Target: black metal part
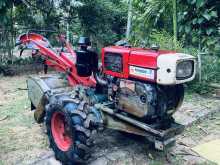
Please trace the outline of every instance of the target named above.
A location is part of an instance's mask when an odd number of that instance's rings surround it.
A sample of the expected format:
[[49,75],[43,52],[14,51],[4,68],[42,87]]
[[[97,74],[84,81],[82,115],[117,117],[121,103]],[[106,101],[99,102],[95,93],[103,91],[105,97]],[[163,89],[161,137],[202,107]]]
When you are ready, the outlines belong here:
[[90,49],[84,48],[86,47],[81,47],[79,51],[78,49],[76,52],[77,56],[76,61],[77,74],[80,76],[85,77],[91,76],[93,71],[93,73],[96,73],[98,70],[98,54],[94,51]]
[[91,44],[89,37],[83,37],[83,36],[79,38],[78,45],[81,45],[90,46]]
[[92,69],[90,64],[91,62],[92,57],[91,56],[88,51],[84,50],[78,50],[77,52],[76,50],[77,58],[76,63],[77,73],[79,76],[86,77],[91,76],[92,72]]
[[123,63],[122,59],[123,61],[122,55],[118,53],[106,52],[104,56],[104,65],[105,69],[111,71],[121,73],[123,70]]

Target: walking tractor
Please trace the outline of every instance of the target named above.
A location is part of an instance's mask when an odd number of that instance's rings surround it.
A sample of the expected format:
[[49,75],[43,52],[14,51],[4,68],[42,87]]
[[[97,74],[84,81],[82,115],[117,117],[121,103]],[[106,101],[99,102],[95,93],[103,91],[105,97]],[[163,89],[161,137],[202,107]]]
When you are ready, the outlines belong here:
[[17,44],[24,48],[32,49],[32,56],[40,56],[44,59],[45,69],[45,74],[48,66],[56,69],[60,74],[46,74],[41,76],[31,77],[27,80],[28,92],[29,98],[31,102],[31,107],[34,111],[35,120],[39,123],[45,123],[50,144],[51,147],[55,153],[55,157],[64,164],[71,164],[83,162],[87,159],[87,154],[92,143],[92,135],[96,132],[108,128],[117,130],[146,137],[149,142],[153,143],[156,149],[163,150],[167,146],[175,141],[175,136],[179,134],[183,131],[184,127],[176,122],[172,116],[178,109],[181,105],[184,97],[184,89],[183,84],[194,79],[196,72],[196,59],[190,55],[172,51],[162,50],[155,46],[148,48],[136,48],[122,42],[116,45],[103,48],[101,54],[101,65],[98,61],[98,54],[91,49],[91,44],[88,37],[80,37],[77,50],[73,50],[71,44],[65,40],[64,36],[59,37],[62,47],[61,49],[54,49],[46,38],[39,34],[29,32],[21,35],[17,39]]

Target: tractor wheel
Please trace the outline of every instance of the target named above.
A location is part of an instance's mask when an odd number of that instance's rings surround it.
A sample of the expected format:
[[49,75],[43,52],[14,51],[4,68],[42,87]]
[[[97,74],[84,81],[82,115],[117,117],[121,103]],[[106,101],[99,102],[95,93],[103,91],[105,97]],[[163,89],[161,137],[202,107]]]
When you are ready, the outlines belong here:
[[82,111],[78,110],[80,105],[69,100],[72,99],[68,96],[60,96],[56,97],[52,97],[49,102],[49,103],[46,107],[46,116],[45,120],[46,124],[47,132],[49,138],[50,146],[53,150],[55,154],[56,159],[60,160],[64,164],[71,165],[77,163],[82,164],[85,160],[89,150],[89,144],[91,132],[89,129],[85,128],[83,124],[87,117],[86,113]]

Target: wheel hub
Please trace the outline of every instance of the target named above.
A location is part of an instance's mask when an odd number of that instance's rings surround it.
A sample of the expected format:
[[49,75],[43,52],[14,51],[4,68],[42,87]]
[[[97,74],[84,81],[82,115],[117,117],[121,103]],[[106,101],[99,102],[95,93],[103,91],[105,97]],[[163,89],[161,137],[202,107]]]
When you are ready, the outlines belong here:
[[52,133],[54,140],[57,145],[58,148],[63,151],[67,151],[71,146],[73,143],[73,141],[70,133],[70,129],[67,122],[66,122],[64,114],[60,112],[55,112],[52,117],[51,124]]

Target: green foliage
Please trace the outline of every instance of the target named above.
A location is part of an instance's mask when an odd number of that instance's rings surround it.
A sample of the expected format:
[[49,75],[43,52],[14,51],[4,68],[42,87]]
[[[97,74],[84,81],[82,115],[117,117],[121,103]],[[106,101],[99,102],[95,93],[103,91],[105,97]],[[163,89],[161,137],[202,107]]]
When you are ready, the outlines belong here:
[[[188,82],[188,87],[191,92],[195,92],[200,94],[204,94],[210,92],[211,90],[210,86],[209,85],[214,82],[219,83],[220,81],[220,66],[219,68],[220,62],[220,58],[214,55],[210,56],[206,55],[202,57],[202,82],[200,83],[197,78],[193,81],[189,83]],[[163,49],[170,50],[174,50],[175,48],[173,42],[173,36],[169,33],[165,31],[152,31],[146,39],[142,38],[140,39],[142,40],[131,40],[134,44],[135,46],[139,46],[141,45],[147,47],[148,47],[152,44],[156,44],[160,45],[160,48]],[[184,47],[183,41],[178,41],[177,44],[177,52],[185,53],[193,55],[196,57],[198,53],[198,51],[196,48],[188,46],[189,47]]]
[[1,0],[0,3],[0,20],[1,18],[0,27],[2,27],[4,25],[8,25],[8,23],[10,20],[9,14],[8,13],[8,9],[12,8],[13,4],[12,0]]
[[[220,70],[218,58],[219,58],[220,54],[219,36],[220,22],[219,18],[220,14],[220,2],[213,0],[177,0],[178,38],[177,47],[177,51],[197,56],[199,48],[203,52],[207,52],[213,57],[211,58],[206,56],[202,57],[202,81],[200,84],[197,79],[189,84],[190,89],[196,92],[201,93],[205,93],[210,91],[209,83],[214,82],[220,82]],[[172,50],[175,48],[173,44],[173,40],[172,13],[172,0],[159,1],[161,0],[134,0],[134,6],[135,10],[133,14],[133,29],[131,39],[130,39],[134,45],[139,46],[143,45],[149,47],[153,43],[159,44],[162,49],[168,49]]]
[[96,44],[100,44],[101,46],[106,45],[113,43],[118,40],[123,36],[124,32],[124,28],[126,24],[127,14],[127,10],[120,1],[116,1],[110,0],[112,1],[94,0],[82,0],[83,5],[77,8],[77,11],[79,16],[79,20],[80,22],[85,35],[91,36],[91,37]]
[[220,58],[213,56],[204,56],[203,59],[203,70],[202,68],[203,76],[203,81],[208,83],[211,82],[219,82],[220,80],[220,66],[219,68],[220,62]]
[[220,62],[220,58],[216,56],[205,55],[202,59],[202,80],[200,83],[196,78],[193,82],[189,83],[190,90],[201,94],[207,93],[211,91],[210,83],[219,83],[220,81],[220,66],[219,68]]
[[18,65],[23,65],[30,64],[34,63],[35,59],[31,58],[33,57],[21,58],[18,57],[14,59],[13,64]]
[[[58,30],[60,26],[61,17],[62,17],[57,11],[57,10],[53,1],[30,0],[28,2],[28,7],[24,4],[23,3],[19,5],[14,8],[14,19],[18,25],[16,30],[20,30],[20,34],[22,32],[26,32],[28,28],[29,29],[33,29],[40,30],[46,29],[51,30]],[[49,33],[45,33],[46,37],[50,37],[51,34]]]
[[[150,35],[150,42],[151,44],[155,43],[160,45],[161,49],[170,50],[175,50],[175,46],[173,42],[173,36],[169,33],[165,31],[157,32],[159,31],[153,31]],[[178,43],[177,41],[176,50],[178,51],[182,51],[183,49],[183,45],[180,40]]]
[[[177,0],[177,9],[178,13],[177,17],[178,21],[178,26],[177,28],[179,33],[178,36],[179,40],[183,40],[184,46],[193,46],[199,48],[199,44],[201,46],[201,50],[205,51],[214,52],[216,51],[219,39],[215,37],[219,35],[220,19],[219,21],[220,11],[220,2],[213,0]],[[172,0],[163,0],[165,1],[157,0],[134,0],[134,8],[135,10],[133,20],[133,37],[137,38],[142,37],[146,38],[153,30],[164,30],[170,33],[174,32],[173,31],[172,20],[173,20],[172,15],[173,11],[172,6]]]
[[186,42],[188,44],[192,44],[196,46],[198,46],[200,43],[204,50],[214,51],[215,50],[215,46],[218,41],[215,37],[219,35],[218,28],[220,26],[220,22],[219,18],[220,14],[220,3],[217,2],[219,1],[211,0],[192,0],[194,1],[189,0],[185,1],[179,0],[179,11],[178,16],[179,28],[179,32],[181,36]]
[[[15,1],[9,0],[0,0],[0,17],[2,17],[3,22],[0,22],[0,29],[7,30],[9,31],[11,37],[14,38],[19,34],[27,31],[27,29],[46,29],[58,31],[62,33],[66,33],[67,29],[69,32],[71,41],[75,41],[77,36],[78,37],[81,35],[86,35],[91,37],[93,42],[96,47],[101,47],[109,44],[121,39],[124,35],[127,16],[127,6],[125,2],[121,0],[120,1],[114,0],[68,0],[54,1],[32,0],[26,0],[25,3],[17,3],[12,6]],[[4,39],[0,37],[0,48],[3,44],[5,49],[11,49],[14,40],[6,36],[5,35]],[[50,39],[53,34],[49,33],[46,33],[45,36]],[[4,42],[8,40],[13,42],[6,44]],[[69,23],[69,29],[66,28]],[[16,32],[17,34],[13,33]],[[8,51],[12,52],[11,50]]]
[[220,42],[219,38],[216,37],[216,35],[211,35],[213,36],[203,36],[200,41],[200,43],[202,46],[201,50],[204,52],[209,52],[210,54],[214,54],[219,56],[220,54],[220,49],[219,40]]
[[[164,1],[158,0],[135,0],[134,2],[134,6],[136,10],[134,14],[133,36],[141,33],[141,36],[148,34],[155,30],[159,30],[160,31],[164,30],[170,33],[173,33],[173,39],[174,45],[176,48],[177,38],[177,13],[176,0],[162,0]],[[144,33],[143,29],[145,29]]]
[[[156,44],[160,46],[161,49],[168,50],[175,50],[175,46],[173,42],[173,36],[169,33],[168,32],[163,30],[164,31],[158,31],[154,30],[146,36],[139,36],[139,38],[136,36],[132,36],[131,41],[135,46],[143,46],[148,47],[152,45],[152,44]],[[178,41],[176,50],[179,52],[188,52],[187,50],[183,49],[183,45],[181,41]]]
[[143,26],[144,28],[145,29],[149,29],[149,30],[153,28],[154,29],[160,30],[165,29],[170,32],[172,32],[172,22],[172,0],[162,0],[164,1],[158,0],[134,0],[134,11],[135,9],[134,16],[134,24],[133,22],[134,29],[132,30],[136,30],[136,28],[139,28],[143,30]]
[[42,59],[34,59],[31,57],[23,58],[17,57],[13,57],[13,62],[12,60],[8,60],[6,61],[0,62],[0,66],[5,66],[13,64],[14,65],[20,65],[33,64],[35,62],[40,63],[38,62],[42,62]]

